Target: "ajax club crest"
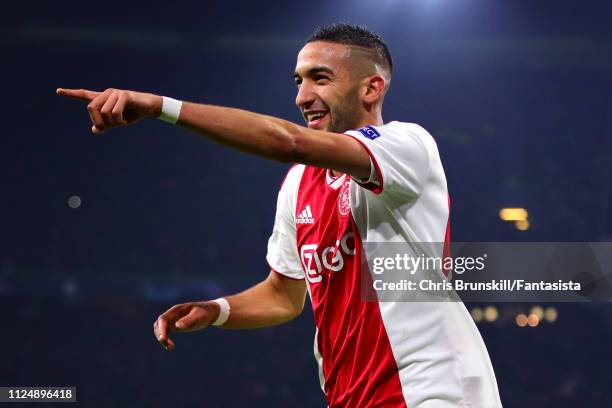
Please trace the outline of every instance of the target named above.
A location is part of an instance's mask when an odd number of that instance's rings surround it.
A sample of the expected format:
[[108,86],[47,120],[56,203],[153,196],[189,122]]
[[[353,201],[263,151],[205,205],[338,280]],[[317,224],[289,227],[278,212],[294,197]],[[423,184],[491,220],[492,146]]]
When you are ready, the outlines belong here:
[[350,178],[347,176],[341,188],[340,187],[340,192],[338,198],[338,209],[341,216],[347,216],[350,211],[350,201],[349,194]]

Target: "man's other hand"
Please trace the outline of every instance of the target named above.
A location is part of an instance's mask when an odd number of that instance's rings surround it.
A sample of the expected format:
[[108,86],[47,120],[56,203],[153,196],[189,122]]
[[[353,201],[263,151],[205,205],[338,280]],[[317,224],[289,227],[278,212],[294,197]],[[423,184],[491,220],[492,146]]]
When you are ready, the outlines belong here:
[[190,332],[206,328],[216,320],[220,311],[219,305],[214,302],[190,302],[192,303],[179,304],[174,306],[158,317],[153,325],[153,329],[155,336],[158,341],[166,350],[170,350],[174,349],[175,345],[174,341],[168,337],[169,332]]

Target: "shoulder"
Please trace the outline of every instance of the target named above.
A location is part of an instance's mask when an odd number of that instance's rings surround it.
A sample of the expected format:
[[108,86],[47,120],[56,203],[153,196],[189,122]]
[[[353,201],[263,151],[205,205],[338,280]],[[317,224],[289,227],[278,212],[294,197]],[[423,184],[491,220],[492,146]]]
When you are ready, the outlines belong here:
[[435,142],[432,136],[428,131],[418,124],[414,123],[396,121],[392,121],[384,125],[376,128],[383,134],[387,134],[400,137],[414,137],[424,144],[428,145]]
[[432,135],[423,127],[415,123],[393,121],[377,128],[382,135],[390,139],[394,142],[400,145],[412,146],[412,149],[416,148],[423,151],[423,153],[427,152],[427,156],[434,158],[439,155],[436,142]]
[[416,140],[424,145],[429,145],[433,144],[435,147],[435,142],[430,133],[421,126],[415,123],[392,121],[380,126],[367,125],[361,128],[344,132],[347,134],[355,137],[361,140],[366,139],[370,141],[383,142],[392,139],[392,140],[410,138]]

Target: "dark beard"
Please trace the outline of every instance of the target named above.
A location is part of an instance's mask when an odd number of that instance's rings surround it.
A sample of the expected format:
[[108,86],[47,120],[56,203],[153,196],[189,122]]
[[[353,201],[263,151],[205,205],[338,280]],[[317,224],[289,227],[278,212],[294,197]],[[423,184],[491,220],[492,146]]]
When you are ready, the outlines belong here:
[[338,133],[343,133],[347,131],[356,129],[355,122],[357,115],[350,112],[337,112],[334,116],[336,119],[331,122],[328,129],[329,132]]
[[328,131],[336,133],[343,133],[347,131],[356,129],[356,122],[359,115],[357,108],[361,102],[358,96],[358,88],[356,87],[347,94],[342,104],[339,105],[332,114],[333,119],[329,126]]

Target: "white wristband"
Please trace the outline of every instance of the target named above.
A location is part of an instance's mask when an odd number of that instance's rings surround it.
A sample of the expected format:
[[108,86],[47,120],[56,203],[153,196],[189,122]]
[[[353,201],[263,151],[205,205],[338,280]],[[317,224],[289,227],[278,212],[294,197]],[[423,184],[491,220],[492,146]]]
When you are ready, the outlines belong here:
[[176,124],[179,118],[180,113],[182,105],[182,101],[167,97],[163,96],[162,106],[162,110],[160,115],[158,118],[173,124]]
[[224,324],[228,319],[230,314],[230,306],[228,302],[225,298],[219,298],[212,301],[216,303],[220,306],[220,311],[218,316],[216,320],[211,324],[214,326],[220,326]]

